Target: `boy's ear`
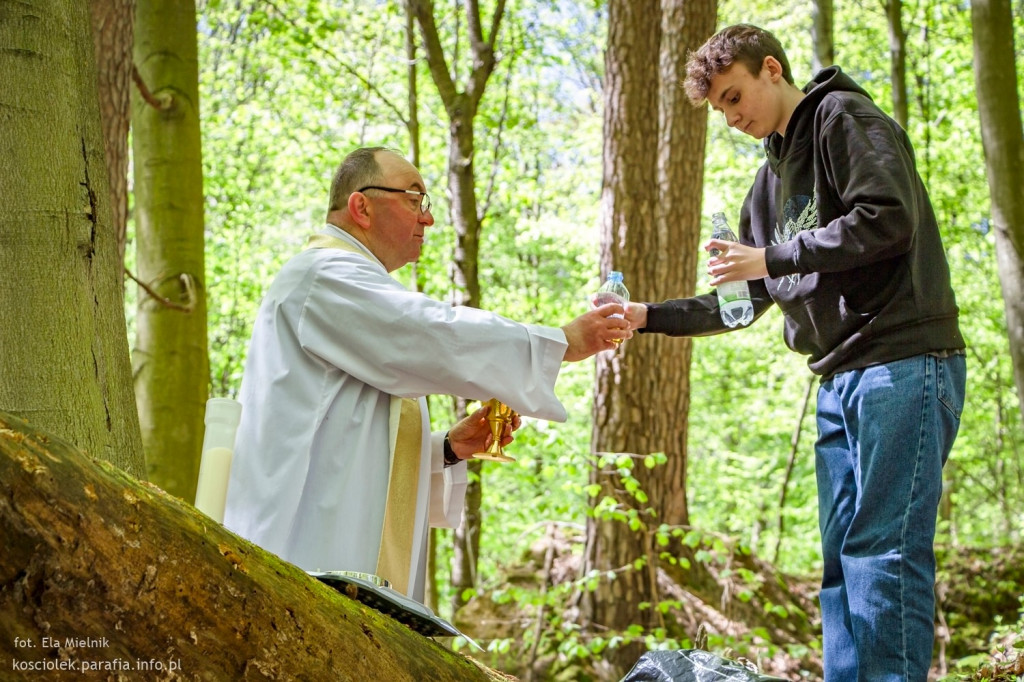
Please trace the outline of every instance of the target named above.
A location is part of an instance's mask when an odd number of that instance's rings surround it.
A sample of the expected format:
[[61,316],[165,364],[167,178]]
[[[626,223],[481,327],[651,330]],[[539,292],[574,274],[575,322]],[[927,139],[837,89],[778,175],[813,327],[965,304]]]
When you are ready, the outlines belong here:
[[769,55],[764,58],[762,65],[762,69],[767,69],[770,77],[773,82],[782,78],[783,68],[778,59],[770,55]]

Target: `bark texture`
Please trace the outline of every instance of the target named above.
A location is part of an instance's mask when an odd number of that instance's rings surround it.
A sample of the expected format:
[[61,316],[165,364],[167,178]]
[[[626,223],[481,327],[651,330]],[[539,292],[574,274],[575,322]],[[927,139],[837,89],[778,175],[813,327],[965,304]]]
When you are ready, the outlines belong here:
[[[635,241],[655,235],[655,211],[657,178],[658,118],[651,113],[658,111],[658,56],[660,7],[657,0],[613,0],[609,2],[608,47],[606,54],[601,261],[602,275],[611,269],[623,272],[626,285],[637,300],[648,300],[650,283],[639,278],[640,256],[648,251]],[[641,522],[657,523],[624,488],[617,475],[618,467],[612,463],[592,469],[591,481],[601,485],[599,500],[614,500],[617,509],[588,518],[586,572],[601,571],[606,577],[593,593],[584,594],[584,612],[589,626],[597,630],[622,631],[631,624],[650,625],[651,609],[639,614],[635,606],[654,590],[650,570],[633,570],[633,561],[650,553],[650,536],[631,527],[628,516],[639,512]],[[596,379],[592,447],[595,452],[647,454],[633,438],[659,427],[643,416],[660,401],[649,385],[641,389],[637,384],[655,378],[654,366],[641,364],[645,345],[656,337],[627,341],[614,353],[600,353],[596,358]],[[642,655],[643,645],[635,643],[612,652],[614,668],[621,674]],[[634,471],[644,467],[635,461]]]
[[[693,295],[700,230],[707,109],[691,107],[682,88],[687,52],[697,48],[715,29],[716,1],[652,0],[612,0],[609,4],[609,43],[606,55],[602,217],[602,271],[619,270],[636,301],[657,301]],[[661,553],[674,550],[658,545],[655,532],[662,525],[677,527],[689,523],[686,486],[691,340],[648,334],[624,343],[620,351],[598,355],[592,447],[596,453],[621,453],[633,457],[632,475],[647,498],[638,499],[624,486],[615,463],[593,469],[592,482],[602,486],[598,499],[614,500],[615,506],[588,520],[586,568],[615,578],[601,582],[594,593],[586,595],[584,609],[593,628],[621,631],[636,623],[651,628],[665,625],[661,612],[654,608],[637,612],[635,604],[664,599],[657,580]],[[622,673],[643,652],[641,642],[614,655]],[[643,456],[664,452],[667,463],[652,470],[642,465]]]
[[116,237],[120,263],[124,260],[128,206],[128,135],[130,120],[130,98],[131,90],[133,27],[135,0],[90,0],[89,4],[93,31],[102,126],[107,163],[113,225]]
[[112,461],[137,476],[144,476],[137,416],[133,395],[123,303],[122,269],[112,222],[87,4],[65,0],[61,2],[27,1],[0,5],[0,100],[3,113],[0,125],[0,329],[0,409],[42,425],[97,457]]
[[[233,535],[189,505],[151,485],[139,483],[111,465],[89,458],[68,444],[0,412],[0,534],[5,549],[0,557],[0,671],[25,670],[25,665],[52,666],[25,673],[25,679],[80,679],[89,664],[101,672],[100,679],[225,680],[489,680],[505,678],[318,582],[296,567]],[[67,672],[54,672],[62,664]]]

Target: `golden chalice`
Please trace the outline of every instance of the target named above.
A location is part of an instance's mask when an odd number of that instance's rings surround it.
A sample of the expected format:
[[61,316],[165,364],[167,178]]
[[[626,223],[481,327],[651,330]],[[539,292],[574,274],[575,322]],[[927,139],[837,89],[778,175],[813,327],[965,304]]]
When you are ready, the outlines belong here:
[[473,458],[502,462],[511,462],[515,460],[504,453],[501,443],[507,425],[511,424],[517,415],[513,410],[495,398],[491,398],[486,404],[490,407],[487,418],[493,439],[488,448],[483,452],[474,453]]

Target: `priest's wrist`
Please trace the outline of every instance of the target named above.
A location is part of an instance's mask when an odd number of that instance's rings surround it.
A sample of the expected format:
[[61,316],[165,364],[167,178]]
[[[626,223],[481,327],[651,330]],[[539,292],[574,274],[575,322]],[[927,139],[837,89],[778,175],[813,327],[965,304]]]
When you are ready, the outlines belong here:
[[447,467],[453,466],[461,461],[455,453],[451,446],[449,435],[450,434],[446,433],[443,441],[444,461],[444,466]]

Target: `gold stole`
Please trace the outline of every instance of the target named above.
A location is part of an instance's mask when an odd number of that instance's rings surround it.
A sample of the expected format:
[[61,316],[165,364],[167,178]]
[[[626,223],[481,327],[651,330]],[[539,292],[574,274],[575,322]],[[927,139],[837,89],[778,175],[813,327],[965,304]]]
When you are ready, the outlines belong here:
[[[391,396],[389,436],[391,446],[390,474],[380,548],[378,555],[376,574],[390,581],[395,588],[406,594],[412,593],[410,578],[414,540],[422,441],[422,422],[418,400]],[[336,248],[369,257],[355,246],[334,236],[318,233],[309,238],[306,248]]]

